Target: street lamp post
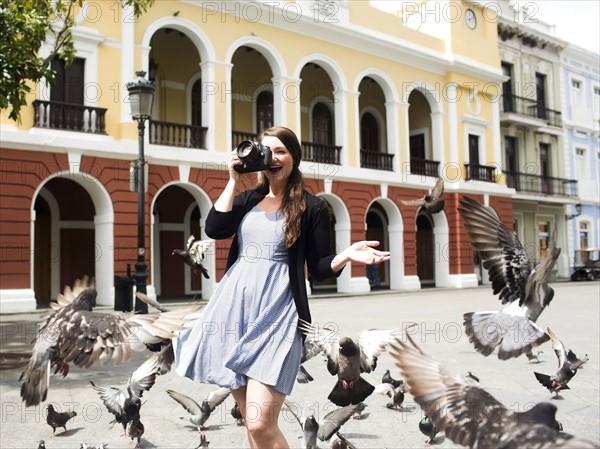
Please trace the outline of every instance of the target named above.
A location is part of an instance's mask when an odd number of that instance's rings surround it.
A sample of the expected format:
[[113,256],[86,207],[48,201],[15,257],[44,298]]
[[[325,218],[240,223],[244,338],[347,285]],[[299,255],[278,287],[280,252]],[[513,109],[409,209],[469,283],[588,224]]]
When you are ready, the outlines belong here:
[[[145,121],[151,117],[154,92],[155,88],[154,84],[145,78],[146,73],[142,70],[135,73],[139,78],[134,82],[129,82],[125,86],[129,93],[128,97],[131,109],[131,117],[138,122],[138,136],[139,140],[138,149],[138,158],[136,164],[137,183],[136,187],[138,199],[137,200],[137,216],[138,220],[137,229],[137,260],[135,266],[136,292],[147,293],[147,264],[145,260],[145,222],[144,218],[145,192],[145,172],[144,141]],[[148,305],[136,298],[135,303],[135,312],[144,314],[148,312]]]

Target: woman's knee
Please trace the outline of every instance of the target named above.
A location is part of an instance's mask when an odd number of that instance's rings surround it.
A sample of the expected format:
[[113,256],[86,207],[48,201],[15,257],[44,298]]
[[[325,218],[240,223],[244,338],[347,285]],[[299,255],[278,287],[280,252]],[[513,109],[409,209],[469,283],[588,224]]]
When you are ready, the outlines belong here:
[[249,431],[253,438],[260,440],[267,438],[277,433],[278,427],[276,422],[270,422],[269,420],[259,419],[256,420],[248,419],[245,422],[247,430]]

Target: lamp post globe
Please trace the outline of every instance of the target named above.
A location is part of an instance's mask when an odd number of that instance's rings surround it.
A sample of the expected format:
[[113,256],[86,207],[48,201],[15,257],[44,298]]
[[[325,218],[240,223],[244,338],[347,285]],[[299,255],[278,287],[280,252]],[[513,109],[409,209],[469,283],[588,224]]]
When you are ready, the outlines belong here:
[[[136,162],[136,167],[137,215],[137,259],[135,267],[136,292],[147,294],[147,264],[145,258],[145,216],[144,212],[145,206],[145,170],[144,141],[145,121],[151,117],[153,100],[155,89],[154,84],[145,78],[146,73],[142,70],[135,73],[138,77],[136,81],[127,83],[125,86],[129,94],[127,98],[131,108],[131,117],[138,122],[138,158]],[[148,308],[147,304],[135,298],[135,313],[148,313]]]

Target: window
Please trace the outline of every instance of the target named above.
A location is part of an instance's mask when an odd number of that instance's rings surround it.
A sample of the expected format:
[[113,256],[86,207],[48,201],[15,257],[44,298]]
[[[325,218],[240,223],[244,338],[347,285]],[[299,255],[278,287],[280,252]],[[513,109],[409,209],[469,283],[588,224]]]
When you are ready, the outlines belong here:
[[542,193],[550,193],[550,183],[549,179],[550,173],[550,162],[549,158],[550,152],[550,145],[545,143],[540,143],[540,167],[541,187]]
[[589,247],[589,231],[590,227],[588,222],[586,221],[580,221],[579,224],[579,249],[585,249]]
[[515,137],[507,136],[505,138],[505,156],[507,183],[508,187],[514,188],[519,186],[516,185],[518,167],[517,154],[517,140]]
[[502,88],[503,104],[503,108],[504,112],[515,112],[514,104],[512,82],[513,84],[513,65],[509,63],[503,62],[501,63],[503,75],[507,76],[510,78],[502,83]]
[[258,96],[256,102],[256,132],[258,133],[273,126],[273,94],[268,91],[262,91]]
[[586,155],[587,153],[585,148],[576,148],[576,165],[577,169],[576,176],[580,178],[587,179],[589,176],[588,169],[588,165],[586,159]]
[[536,87],[537,103],[537,108],[538,118],[545,119],[547,118],[546,101],[546,75],[544,74],[536,73],[535,76]]
[[479,165],[480,161],[479,156],[479,135],[470,134],[468,135],[469,155],[469,163],[475,165]]
[[367,112],[362,115],[361,121],[361,150],[376,152],[380,151],[379,138],[379,132],[377,120],[373,114]]
[[571,79],[571,85],[573,89],[577,89],[577,90],[581,89],[581,80]]
[[66,66],[63,60],[56,57],[51,62],[51,69],[56,72],[56,76],[50,90],[50,101],[60,103],[55,105],[50,111],[50,127],[56,129],[61,129],[82,130],[84,123],[84,115],[79,108],[72,105],[84,105],[84,74],[85,60],[77,57],[70,66]]
[[537,262],[543,258],[546,254],[549,242],[550,234],[550,223],[546,221],[538,223],[538,230],[539,252],[539,257]]
[[600,86],[594,86],[593,90],[595,95],[596,95],[600,96]]
[[314,106],[312,115],[313,133],[313,142],[317,144],[326,145],[333,145],[334,140],[333,135],[333,122],[330,110],[324,103],[318,103]]

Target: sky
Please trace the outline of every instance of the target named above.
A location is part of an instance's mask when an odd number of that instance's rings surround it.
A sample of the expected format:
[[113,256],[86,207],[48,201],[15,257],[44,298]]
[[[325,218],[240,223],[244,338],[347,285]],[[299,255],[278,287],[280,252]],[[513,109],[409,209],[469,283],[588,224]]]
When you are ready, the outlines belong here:
[[[531,12],[530,19],[534,20],[538,19],[542,21],[556,26],[555,33],[556,37],[579,46],[596,53],[600,53],[600,0],[512,0],[513,5],[517,4],[528,7]],[[418,0],[370,0],[383,10],[399,10],[398,5],[409,3],[418,3]]]

